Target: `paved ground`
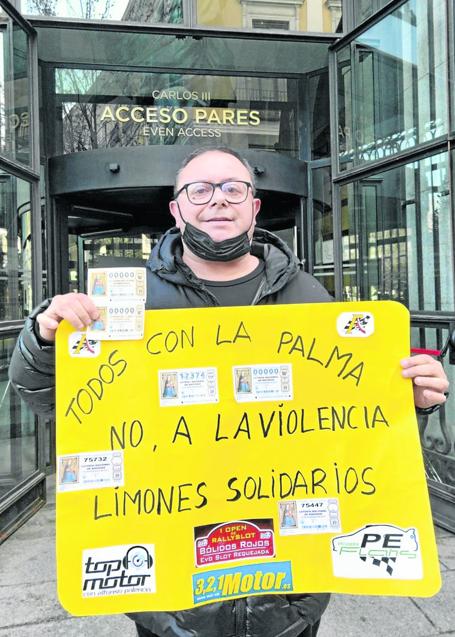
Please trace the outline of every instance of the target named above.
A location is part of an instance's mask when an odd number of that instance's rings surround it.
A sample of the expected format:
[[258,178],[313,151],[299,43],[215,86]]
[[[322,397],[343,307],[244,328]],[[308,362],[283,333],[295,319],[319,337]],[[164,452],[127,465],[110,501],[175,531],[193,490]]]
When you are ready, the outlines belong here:
[[[134,624],[123,615],[104,617],[76,618],[68,615],[62,608],[57,599],[55,587],[54,524],[55,502],[51,483],[48,494],[48,504],[0,547],[0,637],[135,637]],[[437,528],[438,544],[443,582],[442,589],[438,595],[430,599],[350,596],[334,595],[322,624],[318,637],[429,637],[440,635],[455,635],[455,535]]]

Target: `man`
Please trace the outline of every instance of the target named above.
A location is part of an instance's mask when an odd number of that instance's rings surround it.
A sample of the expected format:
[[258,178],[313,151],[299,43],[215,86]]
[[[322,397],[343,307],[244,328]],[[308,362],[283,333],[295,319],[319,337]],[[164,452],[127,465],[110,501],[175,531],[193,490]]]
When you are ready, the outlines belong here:
[[[169,208],[177,226],[166,233],[153,251],[147,265],[147,309],[262,304],[271,303],[324,302],[332,299],[315,279],[303,271],[300,264],[287,246],[271,233],[254,229],[261,202],[255,197],[254,176],[246,161],[229,149],[202,149],[187,157],[177,174],[174,196]],[[316,635],[321,616],[328,602],[327,594],[300,594],[283,596],[273,595],[252,597],[212,604],[182,612],[138,613],[130,615],[137,623],[138,636],[149,637],[310,637]],[[29,318],[18,340],[10,368],[10,376],[15,387],[34,410],[41,413],[51,413],[54,406],[53,344],[58,323],[65,318],[77,329],[83,329],[98,318],[98,311],[88,296],[73,293],[55,297],[35,310]],[[421,408],[443,403],[448,385],[442,366],[428,355],[402,361],[404,376],[413,379],[416,405]]]

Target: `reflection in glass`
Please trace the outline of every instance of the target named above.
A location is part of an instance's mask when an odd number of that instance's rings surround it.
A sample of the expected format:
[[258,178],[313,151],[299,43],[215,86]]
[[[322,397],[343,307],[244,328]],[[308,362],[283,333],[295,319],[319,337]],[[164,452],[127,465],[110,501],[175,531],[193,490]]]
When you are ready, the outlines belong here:
[[12,320],[22,318],[28,314],[32,308],[31,256],[31,218],[30,205],[31,189],[29,183],[6,173],[0,173],[0,297],[2,301],[0,305],[0,320]]
[[[449,38],[449,47],[448,51],[449,65],[449,97],[451,101],[450,116],[451,116],[450,127],[451,132],[455,135],[455,37]],[[455,25],[455,3],[449,4],[449,22],[452,26],[452,34],[454,33]]]
[[[72,153],[96,148],[164,144],[226,145],[237,148],[275,150],[296,156],[298,148],[298,80],[275,78],[188,75],[179,73],[149,73],[72,69],[56,69],[56,91],[62,119],[57,124],[57,131],[61,131],[62,147],[55,152]],[[328,137],[328,123],[320,116],[319,144],[323,148],[327,148],[324,136]],[[317,101],[320,105],[325,94]]]
[[35,419],[32,413],[22,402],[9,384],[8,377],[8,369],[15,342],[15,338],[2,338],[0,342],[0,501],[3,496],[37,469],[37,456],[35,432]]
[[447,132],[447,91],[446,87],[447,57],[446,39],[440,35],[446,32],[445,0],[408,0],[361,35],[338,53],[339,137],[340,170],[396,154],[420,143],[434,140]]
[[28,59],[28,45],[27,34],[4,13],[0,18],[0,153],[15,160],[26,164],[30,164],[30,89],[27,69]]
[[84,240],[84,260],[86,268],[96,267],[95,265],[100,258],[122,258],[147,260],[153,247],[159,240],[161,234],[149,234],[151,233],[134,236],[112,237],[89,239]]
[[[197,25],[240,29],[277,29],[297,31],[322,32],[330,33],[335,32],[340,23],[342,12],[342,0],[305,0],[293,0],[277,3],[264,0],[195,0]],[[41,15],[83,19],[110,20],[148,24],[184,24],[184,14],[190,14],[190,0],[23,0],[23,12],[32,15]]]
[[432,311],[441,310],[454,311],[454,275],[453,248],[451,242],[452,226],[449,202],[448,175],[448,155],[443,153],[356,181],[341,188],[344,299],[349,300],[369,299],[374,300],[392,299],[404,302],[410,309]]
[[350,60],[350,50],[348,46],[337,53],[337,79],[338,101],[338,148],[340,155],[340,169],[345,169],[352,168],[352,163],[349,159],[353,145],[352,132],[352,123],[350,117],[352,110],[352,72]]
[[78,279],[79,274],[78,265],[78,242],[79,238],[77,235],[69,233],[68,236],[68,292],[79,292],[83,290]]
[[114,20],[126,22],[139,22],[149,24],[169,23],[174,24],[181,24],[183,20],[183,0],[83,0],[79,1],[65,0],[25,0],[23,4],[23,12],[32,15],[41,15],[83,19],[106,20]]
[[313,243],[313,274],[330,293],[335,296],[334,264],[333,237],[333,221],[331,197],[331,171],[329,166],[318,168],[312,170],[312,205],[313,209],[312,230],[311,234]]
[[139,66],[153,70],[159,67],[179,72],[186,68],[190,73],[197,69],[217,72],[230,71],[237,76],[242,73],[257,72],[284,74],[294,73],[302,75],[328,66],[328,42],[293,40],[269,40],[240,37],[236,38],[202,36],[182,37],[167,33],[139,33],[132,31],[121,32],[117,31],[38,27],[38,58],[43,61],[74,65],[80,64],[95,65],[108,64],[114,66]]
[[353,10],[352,12],[354,20],[354,26],[357,26],[378,11],[387,4],[390,0],[351,0],[353,6]]
[[239,29],[277,29],[291,31],[320,32],[335,32],[340,22],[342,11],[342,0],[333,0],[329,2],[322,0],[292,0],[288,2],[271,2],[267,0],[207,0],[197,0],[197,21],[199,25],[215,27],[227,27]]
[[313,160],[327,157],[330,157],[330,133],[329,94],[329,79],[327,70],[324,70],[310,75],[308,79],[308,109],[310,120],[309,128],[311,132],[311,157]]
[[278,236],[289,248],[294,254],[297,254],[297,243],[296,245],[297,227],[292,223],[292,219],[287,218],[282,225],[289,227],[277,228],[273,229],[274,234]]
[[[121,264],[121,260],[132,259],[146,261],[150,255],[151,249],[159,240],[161,233],[147,233],[149,234],[96,237],[83,239],[84,273],[86,273],[88,268],[97,267],[110,267]],[[69,291],[76,292],[84,290],[84,283],[78,280],[79,269],[77,243],[78,239],[77,235],[69,234],[69,276],[68,287]]]

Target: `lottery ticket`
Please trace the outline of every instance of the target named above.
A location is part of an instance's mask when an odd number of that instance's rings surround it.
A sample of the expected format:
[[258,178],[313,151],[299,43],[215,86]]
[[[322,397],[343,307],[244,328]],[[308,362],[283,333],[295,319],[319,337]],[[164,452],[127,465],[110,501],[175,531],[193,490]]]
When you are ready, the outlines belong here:
[[280,535],[291,535],[325,533],[335,533],[341,531],[339,503],[337,498],[309,498],[311,499],[279,501],[279,521]]
[[142,267],[122,267],[118,268],[92,268],[88,270],[88,294],[98,306],[98,301],[116,301],[131,300],[145,302],[146,296],[146,270]]
[[98,340],[137,340],[143,338],[144,331],[145,309],[144,303],[132,301],[128,303],[110,303],[104,306],[97,306],[99,311],[99,318],[91,324],[87,330],[87,338],[92,338]]
[[196,404],[215,403],[219,402],[218,391],[217,371],[216,368],[211,367],[207,368],[196,368],[165,370],[159,370],[159,393],[161,406],[172,406],[188,404]]
[[79,453],[59,456],[57,464],[57,492],[74,491],[97,488],[124,486],[124,465],[123,450],[118,451],[104,451]]
[[234,394],[237,402],[270,401],[281,400],[291,400],[293,396],[292,373],[292,364],[259,364],[261,365],[239,366],[233,367]]

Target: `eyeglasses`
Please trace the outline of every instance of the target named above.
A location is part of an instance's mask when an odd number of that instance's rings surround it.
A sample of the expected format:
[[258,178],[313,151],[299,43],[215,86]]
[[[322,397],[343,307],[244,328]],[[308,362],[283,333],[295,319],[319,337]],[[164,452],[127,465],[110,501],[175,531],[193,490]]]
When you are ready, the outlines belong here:
[[175,193],[174,198],[176,198],[185,190],[189,201],[194,204],[201,205],[209,203],[213,196],[216,188],[219,187],[224,195],[227,202],[236,204],[241,203],[247,199],[249,188],[253,188],[250,182],[234,180],[236,181],[226,181],[218,183],[204,182],[193,182],[186,184]]

